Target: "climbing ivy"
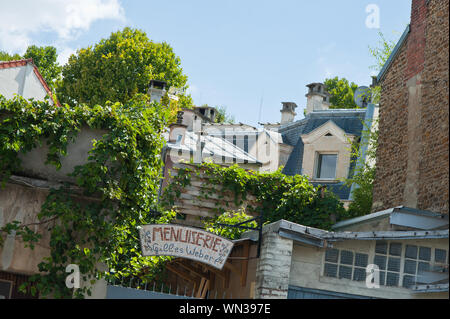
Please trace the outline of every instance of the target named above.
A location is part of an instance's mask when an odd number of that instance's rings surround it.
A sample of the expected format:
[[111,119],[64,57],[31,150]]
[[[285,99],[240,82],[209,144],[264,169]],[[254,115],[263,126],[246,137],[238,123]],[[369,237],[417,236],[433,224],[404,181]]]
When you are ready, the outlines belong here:
[[[210,187],[203,187],[199,196],[199,201],[203,198],[207,199],[213,193],[223,200],[225,195],[232,193],[236,206],[248,199],[248,195],[253,195],[256,199],[256,206],[248,205],[245,211],[232,212],[226,202],[218,206],[216,210],[218,217],[206,221],[206,225],[213,231],[215,222],[232,224],[246,220],[244,216],[257,216],[263,210],[265,223],[278,221],[282,219],[309,226],[324,229],[330,229],[335,222],[348,218],[347,213],[342,204],[334,194],[323,189],[312,185],[304,175],[287,176],[281,173],[281,168],[273,173],[248,171],[236,165],[227,167],[212,163],[203,163],[196,166],[187,166],[180,168],[164,191],[162,198],[162,205],[167,208],[172,207],[186,186],[191,185],[192,176],[200,177],[202,173],[207,176]],[[217,230],[229,238],[238,238],[242,230],[230,229]],[[224,202],[220,200],[216,203]]]
[[[154,214],[157,209],[157,195],[162,164],[160,156],[164,141],[161,134],[166,124],[167,108],[150,100],[146,95],[138,95],[125,104],[108,102],[103,106],[54,106],[45,101],[26,100],[18,96],[9,101],[0,95],[0,177],[3,188],[11,175],[21,171],[20,154],[26,153],[45,142],[48,146],[47,163],[61,169],[61,157],[67,155],[67,145],[75,140],[82,127],[105,130],[106,134],[94,141],[86,164],[77,166],[70,175],[83,193],[73,197],[72,185],[66,183],[59,188],[50,190],[38,216],[38,224],[45,225],[50,233],[50,254],[38,266],[40,273],[30,277],[31,293],[39,292],[41,297],[68,298],[76,297],[81,298],[91,290],[86,287],[74,290],[66,287],[65,279],[68,274],[65,270],[67,264],[78,264],[83,279],[92,283],[99,278],[107,276],[121,280],[132,277],[150,281],[159,273],[162,263],[170,257],[142,257],[139,246],[138,225],[169,222],[174,216],[173,212]],[[29,225],[11,222],[0,229],[0,238],[15,231],[16,236],[21,236],[24,243],[32,249],[42,236],[34,232]],[[106,265],[109,271],[101,270],[100,264]]]

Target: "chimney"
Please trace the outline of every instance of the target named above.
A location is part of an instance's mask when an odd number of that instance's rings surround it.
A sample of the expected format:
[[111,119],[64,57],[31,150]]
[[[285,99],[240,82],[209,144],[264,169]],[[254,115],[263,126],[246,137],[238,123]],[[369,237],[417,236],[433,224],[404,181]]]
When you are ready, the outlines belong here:
[[203,116],[205,120],[211,122],[213,124],[217,114],[217,111],[215,107],[212,107],[205,105],[204,106],[196,107],[195,108],[196,111]]
[[281,120],[280,124],[282,125],[288,123],[293,122],[294,119],[297,114],[295,112],[295,108],[297,108],[297,107],[296,103],[290,102],[282,102],[283,107],[282,108],[280,111],[281,113]]
[[182,123],[183,119],[183,113],[185,112],[179,111],[177,114],[177,122],[170,125],[169,128],[170,128],[169,135],[169,142],[174,143],[180,144],[184,144],[185,138],[185,134],[188,126]]
[[412,0],[411,13],[410,32],[407,45],[407,56],[406,79],[410,79],[421,72],[423,70],[425,59],[426,31],[428,4],[429,0]]
[[307,85],[308,89],[308,93],[305,96],[307,97],[307,101],[306,114],[308,114],[315,111],[328,110],[330,105],[330,94],[326,90],[324,83],[312,83]]
[[151,80],[150,83],[148,93],[150,96],[150,100],[153,101],[160,102],[161,98],[165,95],[167,83],[165,81]]

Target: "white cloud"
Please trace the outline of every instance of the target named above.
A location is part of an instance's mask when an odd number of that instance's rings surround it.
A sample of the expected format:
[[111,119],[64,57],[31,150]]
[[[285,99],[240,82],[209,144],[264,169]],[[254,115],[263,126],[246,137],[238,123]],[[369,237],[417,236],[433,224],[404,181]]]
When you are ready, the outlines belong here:
[[57,43],[62,43],[63,52],[66,56],[71,49],[64,43],[76,39],[81,33],[87,31],[94,21],[105,19],[125,20],[124,10],[118,0],[19,0],[2,2],[0,13],[0,49],[11,53],[16,52],[23,53],[28,45],[32,44],[33,36],[41,32],[47,32],[54,33],[58,39]]

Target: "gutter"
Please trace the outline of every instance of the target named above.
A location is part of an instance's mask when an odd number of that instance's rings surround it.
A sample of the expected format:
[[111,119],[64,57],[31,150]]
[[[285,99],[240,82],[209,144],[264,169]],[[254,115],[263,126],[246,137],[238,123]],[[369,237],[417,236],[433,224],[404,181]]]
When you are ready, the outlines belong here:
[[408,24],[404,32],[397,43],[383,67],[376,78],[377,84],[383,79],[386,73],[395,59],[398,54],[410,31],[410,24]]

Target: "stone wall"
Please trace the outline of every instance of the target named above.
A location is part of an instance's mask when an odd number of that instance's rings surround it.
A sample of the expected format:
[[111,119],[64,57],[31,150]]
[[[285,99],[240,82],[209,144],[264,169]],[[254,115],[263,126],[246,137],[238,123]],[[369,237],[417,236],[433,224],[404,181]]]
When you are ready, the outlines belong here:
[[255,299],[287,299],[289,280],[291,269],[291,261],[293,245],[293,241],[289,239],[281,238],[275,230],[280,222],[276,222],[265,227],[263,233],[263,239],[261,247],[261,252],[256,271],[256,276]]
[[448,81],[449,77],[449,0],[431,0],[428,6],[427,33],[427,43],[425,49],[425,55],[424,70],[422,76],[422,149],[420,155],[419,169],[420,175],[418,189],[418,204],[419,208],[448,213],[450,208],[448,204],[449,198],[449,85]]
[[380,104],[379,137],[376,178],[374,185],[374,193],[373,212],[401,205],[444,213],[448,213],[449,164],[448,151],[448,127],[449,115],[448,92],[448,34],[448,12],[449,0],[412,0],[411,31],[403,44],[381,83],[382,89]]

